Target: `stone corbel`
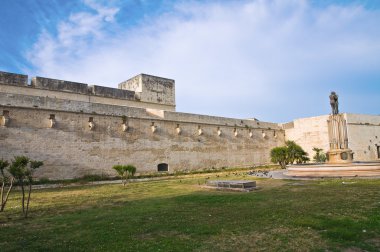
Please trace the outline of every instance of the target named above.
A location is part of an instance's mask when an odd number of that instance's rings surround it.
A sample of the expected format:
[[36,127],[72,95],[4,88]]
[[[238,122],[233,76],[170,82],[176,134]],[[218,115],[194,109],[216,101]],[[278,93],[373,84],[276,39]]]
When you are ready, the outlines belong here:
[[129,126],[128,125],[127,123],[122,123],[122,131],[124,132],[128,131]]
[[49,118],[49,128],[54,128],[56,124],[55,115],[53,114],[51,114]]
[[238,136],[238,132],[237,128],[234,128],[234,136],[237,137]]
[[218,136],[221,136],[222,134],[222,129],[221,131],[220,127],[218,127],[217,132]]
[[128,117],[124,116],[122,118],[122,131],[125,132],[128,130],[129,126],[128,125],[127,118]]
[[253,133],[251,129],[249,129],[249,137],[252,138],[253,137]]
[[93,117],[90,117],[88,123],[89,128],[92,132],[95,128],[95,124],[93,120]]
[[151,127],[152,134],[153,132],[154,134],[157,130],[157,127],[154,122],[152,122]]
[[266,137],[266,134],[264,130],[262,132],[262,136],[265,140]]
[[8,110],[4,110],[3,113],[3,115],[1,117],[1,126],[3,126],[7,127],[9,125],[10,119],[9,112]]
[[203,131],[201,127],[201,126],[198,126],[198,134],[200,137],[203,133]]
[[177,124],[176,131],[177,135],[180,135],[182,131],[179,124]]

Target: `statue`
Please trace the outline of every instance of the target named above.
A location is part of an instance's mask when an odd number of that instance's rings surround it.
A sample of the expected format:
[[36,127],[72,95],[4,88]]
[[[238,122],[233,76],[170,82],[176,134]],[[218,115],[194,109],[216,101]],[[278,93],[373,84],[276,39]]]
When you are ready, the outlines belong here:
[[332,91],[329,97],[330,99],[330,103],[332,110],[332,114],[335,115],[339,114],[338,104],[339,105],[338,99],[338,95],[333,91]]

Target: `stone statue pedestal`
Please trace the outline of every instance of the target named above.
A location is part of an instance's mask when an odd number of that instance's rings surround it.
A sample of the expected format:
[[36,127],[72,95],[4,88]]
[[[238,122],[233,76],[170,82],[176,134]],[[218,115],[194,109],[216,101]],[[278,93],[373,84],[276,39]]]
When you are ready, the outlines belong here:
[[353,161],[353,154],[352,150],[348,149],[332,149],[327,152],[328,159],[328,163],[333,164],[339,164],[352,163]]
[[330,144],[330,149],[327,153],[328,159],[328,163],[333,164],[340,164],[349,163],[353,162],[353,154],[352,150],[348,148],[347,123],[345,119],[343,114],[334,114],[329,116],[328,125]]

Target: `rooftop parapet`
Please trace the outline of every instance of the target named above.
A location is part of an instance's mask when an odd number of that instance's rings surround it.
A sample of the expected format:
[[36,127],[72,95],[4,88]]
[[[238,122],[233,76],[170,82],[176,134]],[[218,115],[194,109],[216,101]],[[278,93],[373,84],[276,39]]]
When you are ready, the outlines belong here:
[[59,91],[64,91],[68,92],[84,94],[88,94],[88,85],[83,83],[80,83],[48,78],[40,77],[33,77],[31,83],[31,87],[36,87],[41,89],[45,89]]
[[108,97],[121,99],[134,100],[135,98],[135,93],[134,91],[126,90],[119,89],[101,86],[93,85],[94,86],[89,86],[89,90],[91,94],[98,96]]
[[28,76],[27,75],[17,74],[6,72],[0,71],[0,83],[3,84],[21,86],[27,86],[28,78]]

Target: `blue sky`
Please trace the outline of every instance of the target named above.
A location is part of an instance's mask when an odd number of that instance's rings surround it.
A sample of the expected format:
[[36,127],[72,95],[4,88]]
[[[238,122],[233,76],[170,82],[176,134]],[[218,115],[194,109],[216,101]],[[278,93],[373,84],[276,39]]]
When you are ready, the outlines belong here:
[[1,0],[0,17],[0,70],[88,83],[116,87],[118,83],[140,73],[146,73],[176,79],[176,111],[242,118],[258,118],[265,121],[284,122],[301,117],[315,116],[329,113],[328,94],[334,89],[340,96],[341,111],[351,113],[380,114],[380,0],[359,0],[353,1],[309,0],[181,1],[157,0],[80,0],[76,1],[56,0]]

